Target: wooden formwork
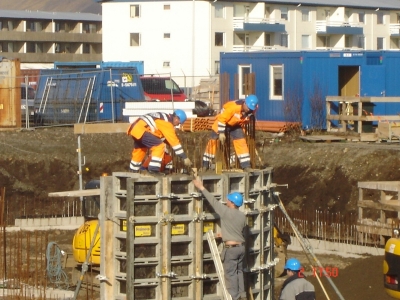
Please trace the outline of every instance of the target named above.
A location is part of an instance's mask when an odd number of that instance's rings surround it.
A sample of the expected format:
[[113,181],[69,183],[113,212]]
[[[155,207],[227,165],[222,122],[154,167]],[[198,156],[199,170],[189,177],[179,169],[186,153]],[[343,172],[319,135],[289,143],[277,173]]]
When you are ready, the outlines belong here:
[[[219,217],[205,199],[194,187],[191,175],[171,175],[164,177],[156,177],[122,172],[101,178],[101,265],[101,299],[223,299],[223,295],[205,233],[211,229],[217,235],[220,231]],[[204,185],[218,200],[223,201],[229,192],[241,192],[245,200],[241,210],[246,214],[249,228],[246,238],[246,259],[247,263],[245,275],[254,300],[266,300],[273,299],[274,274],[273,265],[273,208],[270,189],[272,185],[272,167],[249,174],[241,172],[231,172],[220,175],[210,174],[200,176]]]
[[[361,236],[361,237],[376,236],[379,240],[380,244],[384,244],[387,237],[391,237],[394,228],[398,226],[398,219],[400,216],[400,181],[373,181],[369,182],[358,182],[359,194],[359,199],[357,203],[358,209],[358,214],[357,229]],[[368,214],[374,217],[368,217],[367,214]]]

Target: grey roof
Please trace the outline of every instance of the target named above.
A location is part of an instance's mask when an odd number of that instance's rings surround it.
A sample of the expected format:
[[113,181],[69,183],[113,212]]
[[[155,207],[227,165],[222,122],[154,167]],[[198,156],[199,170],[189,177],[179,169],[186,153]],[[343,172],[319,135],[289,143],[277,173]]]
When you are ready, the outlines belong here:
[[27,19],[31,19],[54,20],[63,20],[86,21],[97,21],[102,22],[102,16],[100,15],[88,13],[78,13],[56,12],[33,11],[25,10],[0,10],[0,18],[8,18]]
[[[301,4],[307,6],[324,6],[343,7],[366,8],[371,9],[375,9],[379,8],[381,9],[400,10],[400,0],[325,0],[327,1],[321,0],[271,0],[273,1],[265,0],[216,0],[222,2],[264,2],[274,4],[287,4],[296,5]],[[99,3],[116,2],[114,3],[122,2],[127,2],[127,0],[92,0]],[[131,0],[128,2],[146,2],[146,0],[136,1],[138,0]],[[164,1],[166,0],[150,0],[153,2],[157,2]],[[172,0],[171,2],[179,2],[183,0]],[[204,0],[209,2],[211,0]]]

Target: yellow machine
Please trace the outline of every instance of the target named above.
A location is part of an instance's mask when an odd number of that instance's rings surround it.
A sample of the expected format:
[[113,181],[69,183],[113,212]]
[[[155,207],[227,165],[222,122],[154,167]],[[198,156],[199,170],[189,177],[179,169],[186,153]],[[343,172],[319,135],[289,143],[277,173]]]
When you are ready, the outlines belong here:
[[390,296],[396,299],[400,299],[400,288],[399,284],[400,272],[400,246],[399,231],[395,229],[395,237],[390,238],[387,242],[385,246],[385,256],[383,264],[384,286],[386,292]]
[[[84,197],[82,205],[82,211],[85,219],[85,223],[79,228],[74,236],[73,241],[73,255],[74,259],[77,263],[82,264],[86,261],[87,255],[90,248],[91,242],[98,224],[98,215],[100,212],[100,196],[90,196],[88,197]],[[92,250],[90,256],[88,260],[88,264],[95,266],[100,264],[100,230],[98,230]],[[92,180],[85,185],[85,189],[94,189],[100,187],[100,180]]]
[[274,247],[275,257],[279,258],[279,262],[276,264],[275,269],[275,277],[279,277],[283,275],[284,275],[285,271],[284,268],[287,258],[287,246],[291,243],[289,234],[284,234],[278,229],[276,225],[274,225]]
[[[85,263],[86,259],[89,248],[99,220],[89,220],[84,223],[78,230],[74,236],[73,241],[73,255],[76,262],[81,263]],[[100,265],[100,231],[98,231],[95,241],[88,263],[92,265]]]

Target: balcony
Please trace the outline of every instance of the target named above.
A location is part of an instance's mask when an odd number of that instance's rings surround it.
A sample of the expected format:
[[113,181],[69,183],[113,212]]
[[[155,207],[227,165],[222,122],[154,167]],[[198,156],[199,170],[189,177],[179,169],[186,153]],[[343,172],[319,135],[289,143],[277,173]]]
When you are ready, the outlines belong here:
[[320,34],[334,34],[355,35],[362,35],[363,33],[363,23],[354,22],[334,21],[327,21],[323,20],[325,21],[316,21],[316,32]]
[[233,45],[232,51],[235,52],[248,52],[263,51],[267,51],[280,50],[280,51],[284,50],[288,50],[288,48],[277,45],[271,46],[261,46],[239,45]]
[[280,23],[279,21],[274,19],[260,18],[252,18],[236,17],[234,18],[233,19],[233,27],[234,31],[251,31],[274,32],[285,32],[285,24]]
[[400,24],[394,23],[396,24],[390,24],[389,28],[390,30],[390,36],[400,36]]

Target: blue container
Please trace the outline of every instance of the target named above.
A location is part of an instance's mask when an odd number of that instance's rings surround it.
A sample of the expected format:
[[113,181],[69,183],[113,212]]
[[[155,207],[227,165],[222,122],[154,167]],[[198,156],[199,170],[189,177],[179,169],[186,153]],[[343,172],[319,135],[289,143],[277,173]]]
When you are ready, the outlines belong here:
[[144,101],[144,97],[143,90],[138,73],[136,68],[132,67],[130,68],[113,68],[81,69],[77,68],[69,69],[58,69],[42,70],[40,74],[35,101],[35,119],[37,124],[70,124],[86,122],[109,121],[126,121],[129,119],[123,116],[123,110],[125,106],[125,102]]
[[[388,51],[271,51],[264,52],[221,53],[220,61],[221,73],[228,73],[230,78],[229,87],[229,93],[230,99],[234,99],[235,91],[235,77],[242,66],[249,66],[251,73],[255,73],[255,92],[260,101],[259,110],[257,116],[258,120],[283,121],[301,121],[304,128],[315,128],[316,122],[326,129],[326,110],[325,103],[326,96],[400,97],[400,86],[397,82],[400,65],[400,53]],[[375,103],[372,114],[376,115],[392,115],[400,112],[400,103]],[[281,66],[283,70],[282,84],[283,94],[282,99],[273,99],[274,83],[272,71],[274,66]],[[292,109],[292,116],[287,114]],[[300,105],[300,109],[295,107]],[[296,113],[296,108],[300,112]]]

